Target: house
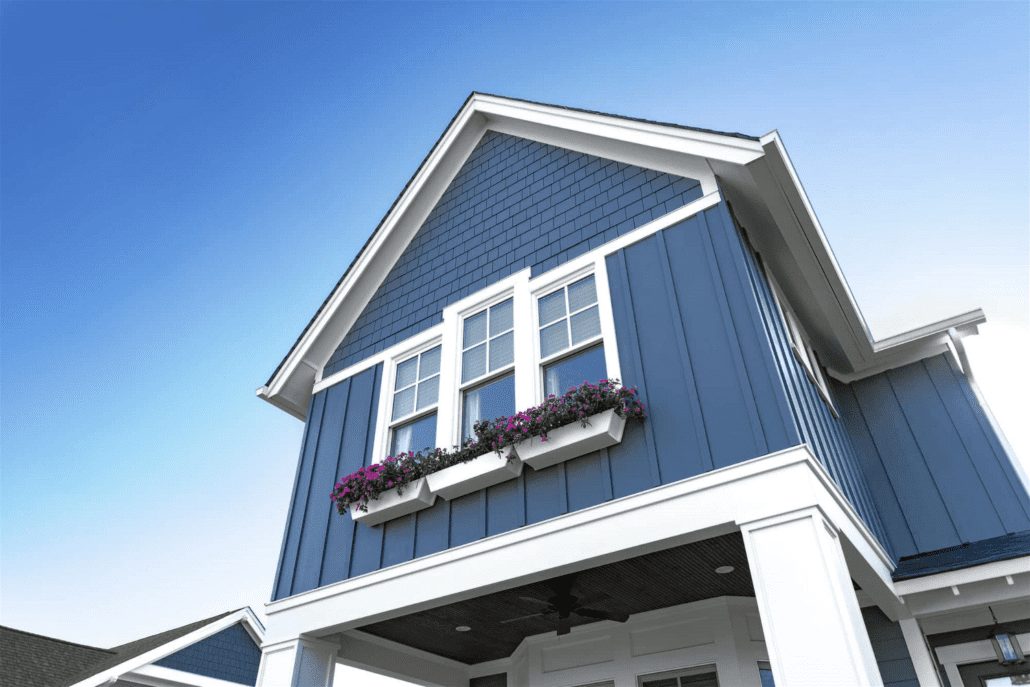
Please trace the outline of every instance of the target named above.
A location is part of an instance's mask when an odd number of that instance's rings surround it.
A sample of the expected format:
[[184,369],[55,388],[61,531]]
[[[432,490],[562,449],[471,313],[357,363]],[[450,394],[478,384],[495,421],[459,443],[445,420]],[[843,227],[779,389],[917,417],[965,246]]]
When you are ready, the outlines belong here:
[[[1024,478],[978,393],[962,342],[986,319],[979,309],[878,341],[868,331],[777,132],[751,137],[472,93],[258,396],[307,423],[267,623],[259,686],[324,687],[338,662],[425,685],[456,687],[877,686],[1002,685],[1029,671],[1018,644],[1030,648],[1030,505]],[[637,391],[599,390],[595,383],[609,377]],[[596,385],[574,398],[562,394],[586,379]],[[627,411],[639,400],[644,418]]]
[[265,629],[248,607],[218,615],[108,649],[79,644],[0,626],[0,687],[96,687],[100,686],[131,687],[236,687],[256,684]]

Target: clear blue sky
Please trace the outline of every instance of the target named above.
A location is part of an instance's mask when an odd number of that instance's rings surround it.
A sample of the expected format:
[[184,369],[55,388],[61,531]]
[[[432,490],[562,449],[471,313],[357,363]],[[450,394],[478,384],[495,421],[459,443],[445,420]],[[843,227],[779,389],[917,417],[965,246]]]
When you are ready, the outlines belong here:
[[879,337],[980,305],[992,319],[973,350],[987,396],[1023,454],[1029,451],[1025,401],[1011,390],[1027,368],[1014,354],[1028,345],[1028,4],[435,4],[6,2],[2,4],[0,95],[2,224],[2,522],[0,622],[89,643],[107,645],[246,603],[259,608],[269,595],[299,445],[300,423],[253,397],[466,96],[472,89],[757,135],[779,128],[863,310]]

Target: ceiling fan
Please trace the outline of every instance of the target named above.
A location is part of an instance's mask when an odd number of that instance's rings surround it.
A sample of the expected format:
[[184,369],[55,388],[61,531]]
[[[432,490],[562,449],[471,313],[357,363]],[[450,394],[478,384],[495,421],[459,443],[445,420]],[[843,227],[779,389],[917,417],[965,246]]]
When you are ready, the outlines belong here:
[[600,620],[611,620],[622,623],[628,620],[629,615],[625,613],[613,612],[583,607],[583,601],[572,593],[575,575],[566,575],[550,581],[549,585],[553,593],[546,601],[530,596],[518,596],[520,600],[545,606],[541,611],[500,621],[503,624],[553,615],[557,615],[557,635],[565,635],[571,631],[571,615]]

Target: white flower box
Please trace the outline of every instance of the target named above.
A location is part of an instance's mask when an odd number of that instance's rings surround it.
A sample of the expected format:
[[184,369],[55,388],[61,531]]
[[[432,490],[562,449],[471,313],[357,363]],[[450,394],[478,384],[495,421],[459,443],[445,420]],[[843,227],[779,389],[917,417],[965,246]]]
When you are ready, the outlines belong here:
[[523,441],[517,445],[516,450],[522,461],[535,469],[542,469],[597,450],[617,444],[622,440],[626,419],[616,414],[613,408],[586,418],[588,425],[584,427],[581,422],[577,421],[549,432],[545,442],[539,437],[532,437]]
[[449,500],[474,492],[517,477],[521,474],[523,466],[522,461],[508,461],[509,452],[505,450],[500,455],[496,452],[491,452],[464,463],[457,464],[431,474],[426,477],[432,493]]
[[361,522],[367,525],[376,525],[423,509],[433,505],[436,499],[436,495],[430,492],[426,478],[421,478],[402,486],[403,493],[398,493],[398,488],[394,488],[384,492],[376,499],[368,502],[366,511],[362,511],[352,504],[350,511],[352,519],[356,522]]

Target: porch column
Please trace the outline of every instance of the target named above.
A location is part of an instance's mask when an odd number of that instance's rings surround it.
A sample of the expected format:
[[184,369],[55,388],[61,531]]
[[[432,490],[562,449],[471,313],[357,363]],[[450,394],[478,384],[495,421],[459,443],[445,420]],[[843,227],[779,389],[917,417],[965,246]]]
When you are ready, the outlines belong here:
[[741,528],[760,612],[762,625],[776,683],[793,687],[882,687],[882,682],[836,531],[817,507],[741,524]]
[[916,619],[912,618],[902,618],[898,622],[902,632],[920,687],[941,687],[940,675],[937,670],[935,661],[930,651],[923,633]]
[[301,637],[296,639],[263,646],[256,687],[332,687],[337,653],[339,648],[336,644],[320,640]]

